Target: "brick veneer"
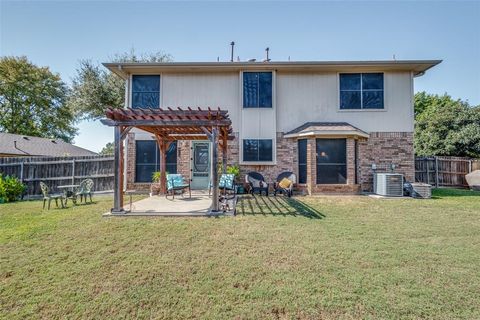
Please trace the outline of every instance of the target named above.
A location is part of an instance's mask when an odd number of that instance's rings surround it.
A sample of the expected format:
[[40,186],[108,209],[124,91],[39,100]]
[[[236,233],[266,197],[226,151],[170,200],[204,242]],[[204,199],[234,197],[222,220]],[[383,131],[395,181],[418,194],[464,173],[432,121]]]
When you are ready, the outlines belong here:
[[362,191],[372,191],[373,179],[373,171],[371,167],[374,162],[377,166],[377,171],[389,171],[391,164],[394,164],[396,167],[394,172],[402,173],[407,181],[414,181],[415,166],[414,165],[413,132],[370,132],[368,140],[360,141],[358,146],[359,152],[358,158],[359,170],[359,176]]
[[[403,173],[407,180],[413,181],[414,172],[413,132],[373,132],[368,139],[358,140],[357,181],[355,185],[355,140],[347,137],[347,183],[335,185],[316,185],[316,138],[309,138],[307,142],[307,185],[299,186],[299,190],[305,190],[308,194],[323,193],[356,193],[360,191],[372,191],[373,173],[371,167],[372,163],[376,164],[379,171],[385,171],[392,163],[396,165],[396,172]],[[298,175],[298,167],[297,140],[284,138],[282,133],[277,133],[277,165],[240,165],[242,178],[247,172],[254,171],[262,173],[268,182],[274,181],[279,173],[286,171],[292,171]],[[134,133],[129,133],[127,141],[127,189],[143,190],[148,191],[151,183],[135,183],[135,138]],[[190,177],[191,141],[178,141],[177,148],[177,171],[186,177]],[[240,156],[239,135],[235,133],[235,139],[228,142],[227,161],[228,165],[238,165]],[[222,154],[219,149],[219,162],[222,158]]]

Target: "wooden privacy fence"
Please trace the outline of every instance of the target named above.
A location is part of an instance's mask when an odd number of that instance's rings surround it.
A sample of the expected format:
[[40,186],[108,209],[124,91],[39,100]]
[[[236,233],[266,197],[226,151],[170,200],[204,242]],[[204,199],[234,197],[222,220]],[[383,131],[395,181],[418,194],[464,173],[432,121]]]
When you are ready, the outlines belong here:
[[480,169],[480,160],[460,157],[417,157],[415,160],[415,181],[418,182],[428,183],[436,187],[469,187],[464,176],[472,171]]
[[79,184],[81,180],[88,178],[94,179],[94,191],[108,191],[113,190],[114,172],[113,157],[109,156],[85,156],[83,157],[16,157],[0,158],[0,173],[7,175],[18,177],[27,187],[26,196],[41,195],[40,185],[40,181],[44,182],[50,187],[53,192],[59,192],[58,186],[62,185]]

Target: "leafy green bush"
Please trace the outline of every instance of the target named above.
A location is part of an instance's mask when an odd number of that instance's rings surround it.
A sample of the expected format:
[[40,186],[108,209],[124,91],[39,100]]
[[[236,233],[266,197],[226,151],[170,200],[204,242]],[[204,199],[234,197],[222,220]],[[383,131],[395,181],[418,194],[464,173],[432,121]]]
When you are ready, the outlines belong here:
[[227,173],[229,174],[233,174],[235,178],[235,180],[238,180],[240,176],[240,169],[238,165],[234,165],[232,166],[228,166],[226,170]]
[[0,203],[16,201],[23,193],[26,190],[26,186],[22,184],[18,178],[9,176],[4,177],[0,174]]

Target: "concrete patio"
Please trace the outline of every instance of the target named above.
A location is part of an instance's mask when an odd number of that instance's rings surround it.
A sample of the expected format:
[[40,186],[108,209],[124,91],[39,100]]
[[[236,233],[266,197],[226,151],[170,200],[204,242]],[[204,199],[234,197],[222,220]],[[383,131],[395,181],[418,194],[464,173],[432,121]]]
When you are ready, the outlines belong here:
[[150,216],[181,217],[200,217],[223,216],[233,216],[235,213],[235,207],[236,199],[227,200],[228,206],[228,210],[216,212],[211,212],[212,199],[206,191],[192,191],[191,199],[187,194],[182,197],[182,195],[175,195],[174,200],[170,195],[167,199],[164,195],[156,195],[137,201],[130,203],[129,202],[125,203],[125,207],[126,213],[122,214],[113,214],[109,211],[102,216],[107,217]]

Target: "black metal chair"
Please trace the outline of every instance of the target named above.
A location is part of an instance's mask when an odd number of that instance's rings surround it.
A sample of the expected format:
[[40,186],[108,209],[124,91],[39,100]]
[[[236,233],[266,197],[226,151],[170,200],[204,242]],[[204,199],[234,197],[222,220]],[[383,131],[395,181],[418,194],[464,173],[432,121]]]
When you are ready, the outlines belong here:
[[261,195],[263,192],[267,197],[268,195],[269,184],[265,181],[265,179],[260,173],[256,172],[249,172],[245,177],[245,181],[249,186],[250,187],[249,191],[251,194],[258,193]]
[[[296,182],[296,175],[292,172],[290,172],[286,171],[288,172],[283,172],[278,175],[275,182],[274,183],[274,196],[278,195],[277,194],[277,193],[281,193],[290,197],[293,195],[293,187]],[[283,186],[282,187],[280,183],[284,178],[289,179],[290,183],[288,187]]]

